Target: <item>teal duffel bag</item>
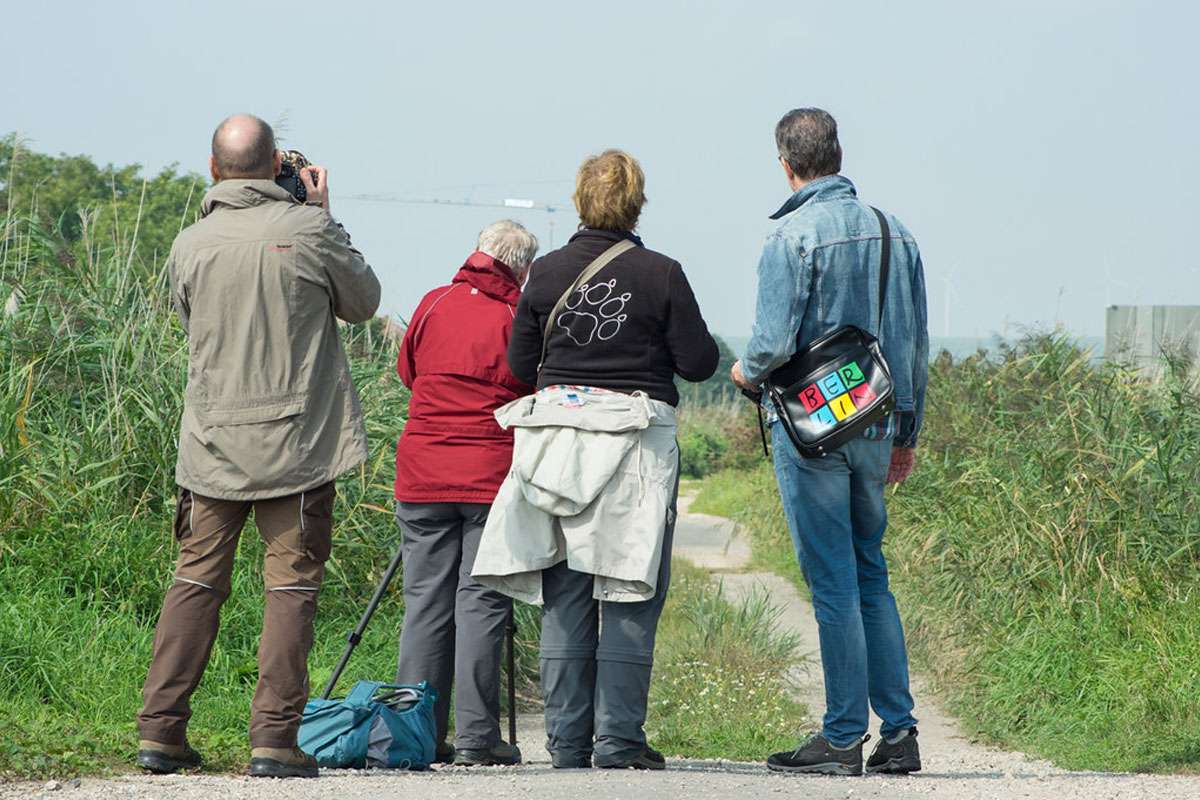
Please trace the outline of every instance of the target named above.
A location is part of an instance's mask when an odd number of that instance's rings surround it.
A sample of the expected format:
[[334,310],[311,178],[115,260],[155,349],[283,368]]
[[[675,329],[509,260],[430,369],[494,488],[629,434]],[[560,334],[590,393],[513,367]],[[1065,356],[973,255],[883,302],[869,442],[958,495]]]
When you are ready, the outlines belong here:
[[436,736],[434,708],[438,693],[424,682],[415,687],[360,680],[343,700],[311,700],[306,704],[298,739],[299,747],[316,758],[319,766],[326,768],[384,768],[426,770],[435,758]]

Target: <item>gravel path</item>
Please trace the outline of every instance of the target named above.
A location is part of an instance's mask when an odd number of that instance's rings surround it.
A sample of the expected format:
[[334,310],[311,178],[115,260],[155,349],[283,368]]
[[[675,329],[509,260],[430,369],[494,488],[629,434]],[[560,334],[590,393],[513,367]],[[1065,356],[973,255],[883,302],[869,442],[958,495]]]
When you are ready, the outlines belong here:
[[[910,777],[826,778],[776,775],[760,764],[670,759],[667,770],[659,773],[588,770],[552,770],[543,748],[539,716],[522,717],[518,739],[529,763],[515,768],[442,768],[423,773],[395,772],[324,771],[317,781],[264,781],[235,776],[128,776],[67,782],[0,784],[0,800],[43,797],[52,800],[239,800],[365,800],[384,797],[411,800],[505,800],[515,798],[538,800],[634,799],[695,800],[708,797],[771,798],[798,796],[811,800],[943,798],[955,800],[993,800],[1000,797],[1033,800],[1120,800],[1139,798],[1178,800],[1200,798],[1200,777],[1067,772],[1019,753],[996,750],[970,741],[941,709],[918,675],[914,681],[925,771]],[[796,673],[798,692],[813,710],[823,708],[816,628],[811,608],[791,584],[775,575],[747,572],[749,549],[728,520],[686,512],[690,498],[684,497],[676,541],[676,552],[718,575],[733,600],[764,590],[784,611],[779,623],[800,635],[805,656]]]

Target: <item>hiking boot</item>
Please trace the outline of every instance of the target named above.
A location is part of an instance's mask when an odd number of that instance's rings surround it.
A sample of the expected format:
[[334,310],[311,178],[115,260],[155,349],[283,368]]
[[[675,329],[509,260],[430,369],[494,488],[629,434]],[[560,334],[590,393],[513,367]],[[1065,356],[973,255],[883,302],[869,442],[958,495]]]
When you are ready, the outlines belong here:
[[632,757],[619,757],[599,755],[594,757],[594,763],[597,768],[608,769],[665,770],[665,758],[661,753],[651,748],[647,745],[641,752]]
[[155,774],[171,774],[179,771],[200,768],[203,757],[186,743],[182,745],[172,745],[141,739],[136,762],[139,767]]
[[461,748],[457,749],[453,762],[455,766],[512,766],[521,764],[522,755],[518,747],[501,741],[495,746],[489,749],[481,749]]
[[253,747],[251,753],[249,775],[253,777],[288,778],[317,778],[319,773],[316,759],[298,748],[267,748]]
[[866,773],[905,774],[922,770],[918,742],[918,731],[915,726],[890,739],[881,739],[866,763]]
[[767,767],[772,771],[815,774],[854,776],[862,775],[863,769],[862,746],[871,737],[867,736],[842,750],[834,746],[820,733],[814,733],[810,738],[793,752],[782,752],[771,755],[767,761]]

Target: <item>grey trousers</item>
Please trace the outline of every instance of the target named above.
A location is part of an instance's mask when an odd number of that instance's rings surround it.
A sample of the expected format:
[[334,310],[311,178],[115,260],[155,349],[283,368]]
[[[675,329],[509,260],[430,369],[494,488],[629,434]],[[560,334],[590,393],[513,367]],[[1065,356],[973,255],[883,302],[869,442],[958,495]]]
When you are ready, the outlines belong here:
[[543,571],[544,609],[542,623],[540,668],[545,708],[547,750],[566,759],[589,758],[594,754],[622,758],[639,754],[647,745],[644,729],[657,627],[669,586],[676,500],[673,496],[668,516],[656,594],[651,600],[632,603],[598,601],[593,598],[594,576],[569,569],[565,561]]
[[396,517],[403,534],[403,588],[406,612],[400,642],[397,682],[410,684],[426,681],[439,692],[435,710],[439,742],[447,737],[452,686],[455,691],[455,745],[461,749],[490,749],[500,742],[500,661],[505,629],[512,611],[512,599],[478,584],[470,575],[490,506],[486,504],[454,503],[396,503]]

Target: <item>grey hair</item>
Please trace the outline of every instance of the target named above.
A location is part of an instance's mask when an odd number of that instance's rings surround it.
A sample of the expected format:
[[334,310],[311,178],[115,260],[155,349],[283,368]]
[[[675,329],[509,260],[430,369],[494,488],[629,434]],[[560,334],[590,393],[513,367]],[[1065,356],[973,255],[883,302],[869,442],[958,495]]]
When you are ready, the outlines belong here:
[[789,111],[778,123],[775,130],[775,136],[778,152],[798,178],[805,181],[840,172],[842,161],[842,150],[838,138],[836,121],[828,112],[817,108],[800,108]]
[[482,230],[479,235],[477,249],[508,266],[520,279],[528,269],[537,252],[539,244],[537,238],[518,222],[509,219],[505,219],[493,223]]

